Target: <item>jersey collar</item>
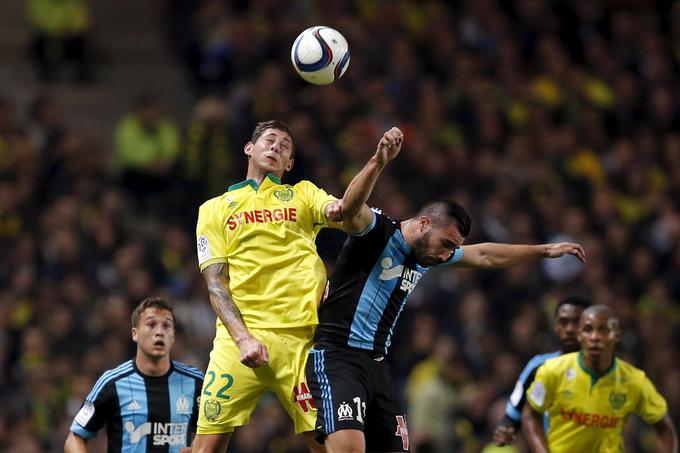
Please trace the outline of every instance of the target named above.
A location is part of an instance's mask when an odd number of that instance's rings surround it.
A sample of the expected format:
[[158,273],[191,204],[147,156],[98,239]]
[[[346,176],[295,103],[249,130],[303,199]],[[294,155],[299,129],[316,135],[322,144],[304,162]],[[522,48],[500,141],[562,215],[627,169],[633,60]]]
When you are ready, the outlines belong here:
[[[249,178],[243,181],[233,185],[229,186],[228,191],[233,191],[249,185],[253,188],[253,190],[257,191],[261,185],[258,185],[254,180]],[[274,184],[281,184],[281,180],[272,174],[268,173],[263,181],[263,185],[267,179],[271,180]]]
[[164,374],[160,376],[154,376],[148,375],[144,373],[137,367],[136,360],[134,357],[132,360],[133,367],[135,371],[146,379],[148,379],[152,380],[156,379],[160,380],[165,379],[174,371],[174,365],[172,360],[170,360],[170,366],[167,372]]
[[577,355],[579,367],[591,377],[591,386],[595,385],[599,379],[605,376],[611,372],[616,368],[617,362],[616,357],[613,357],[611,366],[604,372],[600,374],[586,366],[583,361],[582,351],[580,349]]
[[[412,253],[412,248],[406,241],[404,237],[400,226],[396,230],[394,237],[395,237],[397,246],[404,254],[406,257]],[[414,259],[415,266],[417,271],[422,273],[426,272],[430,268],[419,265]],[[399,221],[396,225],[400,225]]]

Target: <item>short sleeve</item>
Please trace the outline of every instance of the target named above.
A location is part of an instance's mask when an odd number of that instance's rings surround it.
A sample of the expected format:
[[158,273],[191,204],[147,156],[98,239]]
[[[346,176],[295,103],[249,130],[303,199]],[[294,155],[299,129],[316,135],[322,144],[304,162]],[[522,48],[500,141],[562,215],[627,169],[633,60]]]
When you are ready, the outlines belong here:
[[536,375],[537,369],[540,365],[537,366],[532,359],[525,367],[521,373],[510,396],[506,406],[506,416],[517,423],[521,423],[521,415],[526,399],[526,392],[533,382]]
[[552,406],[555,392],[556,380],[554,375],[549,368],[544,365],[538,368],[538,369],[534,380],[526,393],[526,400],[531,406],[535,410],[542,413],[547,410]]
[[208,266],[215,263],[227,263],[227,245],[225,235],[215,198],[203,204],[199,209],[196,231],[198,264],[201,272]]
[[649,424],[654,424],[661,420],[666,414],[668,409],[666,400],[661,395],[647,376],[643,374],[641,379],[639,388],[640,390],[638,403],[635,412],[644,420]]
[[[91,393],[81,407],[71,424],[70,431],[79,436],[85,439],[90,439],[95,437],[97,433],[105,424],[111,410],[111,404],[112,400],[114,383],[109,381],[95,396]],[[95,387],[99,384],[98,382]]]
[[326,206],[331,203],[337,201],[337,198],[329,194],[309,181],[302,181],[296,185],[296,189],[301,191],[307,202],[312,218],[312,222],[315,230],[317,231],[321,228],[328,226],[327,219],[324,213]]
[[443,263],[437,265],[434,267],[440,267],[452,265],[461,260],[464,255],[464,252],[462,247],[458,247],[460,248],[456,248],[449,259]]

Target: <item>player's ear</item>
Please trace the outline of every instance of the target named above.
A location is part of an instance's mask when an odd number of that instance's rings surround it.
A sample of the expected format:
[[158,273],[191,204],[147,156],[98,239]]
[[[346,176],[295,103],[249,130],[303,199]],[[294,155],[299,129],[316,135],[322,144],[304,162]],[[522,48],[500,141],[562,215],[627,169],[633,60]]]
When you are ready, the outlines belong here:
[[612,331],[612,333],[614,337],[615,343],[619,343],[621,340],[621,330],[620,323],[619,319],[615,318],[611,318],[609,322],[609,326]]
[[293,168],[294,164],[294,159],[291,159],[285,167],[285,171],[288,172]]
[[426,216],[421,216],[419,220],[419,231],[423,233],[427,231],[431,228],[432,223],[430,218]]
[[249,141],[244,147],[244,153],[249,157],[253,156],[252,155],[252,150],[254,146],[254,144],[253,143]]
[[138,340],[138,333],[137,328],[134,327],[131,329],[132,339],[135,342],[139,341]]

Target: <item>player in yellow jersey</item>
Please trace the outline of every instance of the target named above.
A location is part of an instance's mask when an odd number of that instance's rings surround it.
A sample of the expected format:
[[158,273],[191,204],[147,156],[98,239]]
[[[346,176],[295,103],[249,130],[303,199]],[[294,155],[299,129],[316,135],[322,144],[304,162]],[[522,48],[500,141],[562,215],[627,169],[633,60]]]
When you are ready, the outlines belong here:
[[[528,404],[524,406],[522,422],[525,436],[533,452],[620,452],[624,450],[622,431],[628,415],[634,413],[655,428],[659,441],[659,452],[678,452],[677,435],[667,411],[667,404],[643,371],[614,356],[614,348],[620,337],[618,322],[609,307],[604,305],[595,305],[583,311],[580,319],[578,337],[581,347],[579,351],[548,360],[538,370],[534,381],[527,391]],[[542,425],[541,414],[547,410],[549,417],[547,439]]]
[[[325,451],[314,439],[316,409],[305,379],[305,362],[312,342],[318,307],[326,281],[325,266],[317,253],[314,240],[321,228],[332,226],[354,235],[351,219],[341,219],[341,202],[310,182],[305,180],[293,186],[282,184],[281,177],[293,167],[294,145],[293,135],[286,124],[275,121],[268,121],[257,125],[244,151],[248,158],[247,180],[229,187],[227,192],[206,202],[200,207],[197,226],[197,242],[199,266],[207,284],[211,303],[218,316],[217,331],[202,391],[197,433],[193,446],[193,452],[222,452],[226,450],[234,428],[247,423],[262,393],[269,390],[274,392],[294,422],[296,433],[303,433],[311,451]],[[369,164],[382,166],[398,154],[404,137],[399,129],[393,128],[383,135]]]

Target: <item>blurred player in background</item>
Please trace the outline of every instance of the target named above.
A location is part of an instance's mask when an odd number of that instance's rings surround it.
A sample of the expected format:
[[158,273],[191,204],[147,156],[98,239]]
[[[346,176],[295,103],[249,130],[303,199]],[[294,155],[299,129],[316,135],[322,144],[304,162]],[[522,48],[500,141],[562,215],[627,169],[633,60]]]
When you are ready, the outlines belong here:
[[412,218],[399,222],[394,221],[378,210],[372,210],[365,204],[384,165],[397,154],[381,157],[379,151],[351,182],[341,201],[342,217],[347,231],[353,233],[342,248],[319,311],[319,322],[306,368],[308,381],[318,410],[316,430],[319,438],[324,438],[329,453],[374,451],[379,452],[409,451],[409,438],[404,411],[398,399],[399,393],[392,383],[389,367],[384,362],[398,318],[409,296],[422,276],[432,267],[448,265],[492,269],[508,267],[542,257],[555,258],[571,253],[584,262],[585,256],[581,245],[570,243],[531,245],[484,243],[467,246],[462,245],[471,228],[471,220],[464,208],[455,201],[444,199],[428,203]]
[[[306,383],[304,366],[318,319],[317,310],[326,280],[325,267],[317,253],[314,240],[321,228],[331,226],[345,230],[345,225],[334,221],[338,200],[306,180],[292,186],[282,184],[281,177],[293,167],[295,143],[289,127],[282,122],[268,121],[257,125],[244,150],[249,159],[246,180],[230,187],[226,193],[208,201],[200,207],[197,228],[198,261],[209,291],[210,301],[218,317],[217,332],[204,384],[194,452],[222,452],[226,450],[235,427],[246,424],[262,394],[269,389],[275,393],[294,423],[296,433],[305,433],[305,439],[311,451],[324,451],[323,446],[315,442],[313,432],[317,413]],[[384,134],[378,145],[379,152],[398,152],[401,146],[401,132],[395,128]]]
[[176,361],[171,361],[169,355],[175,339],[175,315],[170,304],[162,298],[151,297],[142,301],[132,313],[132,339],[138,344],[136,357],[105,373],[98,379],[72,423],[64,448],[65,453],[78,453],[87,452],[87,443],[106,424],[107,430],[108,452],[137,451],[189,452],[193,431],[198,415],[198,400],[204,375],[197,369]]
[[[629,414],[635,413],[655,429],[659,440],[658,451],[666,453],[676,453],[678,449],[677,435],[667,411],[667,404],[643,371],[614,356],[614,348],[620,337],[620,327],[610,307],[603,305],[595,305],[584,310],[580,318],[578,334],[580,351],[567,354],[546,361],[538,370],[534,381],[527,392],[528,405],[523,408],[523,429],[527,440],[533,452],[578,452],[582,451],[619,452],[624,450],[622,431]],[[550,426],[546,435],[543,427],[542,414],[548,411]]]
[[568,353],[577,351],[580,347],[577,337],[577,333],[580,315],[584,309],[590,306],[590,302],[587,298],[577,295],[572,295],[561,300],[555,309],[553,323],[553,329],[559,345],[559,350],[549,353],[536,355],[529,361],[521,373],[507,404],[504,417],[494,431],[493,439],[496,445],[503,446],[513,442],[515,438],[517,431],[521,424],[521,416],[525,401],[525,393],[533,381],[537,370],[546,360]]

